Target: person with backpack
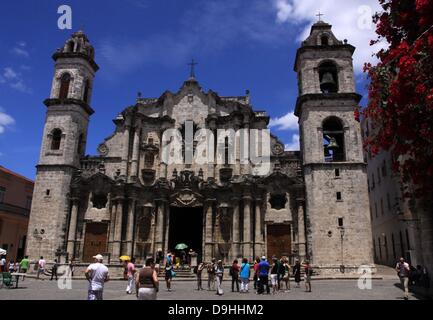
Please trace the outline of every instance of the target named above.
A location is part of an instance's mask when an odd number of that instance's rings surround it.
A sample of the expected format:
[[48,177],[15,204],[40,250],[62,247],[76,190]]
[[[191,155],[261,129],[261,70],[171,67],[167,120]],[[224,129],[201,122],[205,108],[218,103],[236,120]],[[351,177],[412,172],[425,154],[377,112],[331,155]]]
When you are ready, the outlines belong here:
[[258,266],[258,271],[259,281],[257,294],[264,294],[264,288],[266,285],[266,290],[267,294],[270,294],[269,281],[269,272],[270,266],[268,262],[266,261],[266,257],[262,255],[261,261]]
[[167,291],[170,292],[171,292],[171,282],[173,277],[175,273],[173,269],[173,258],[171,254],[172,253],[168,253],[165,267],[165,276]]
[[409,299],[409,287],[408,289],[409,284],[409,280],[410,268],[409,264],[405,262],[405,260],[402,256],[396,266],[396,270],[400,279],[401,284],[402,288],[405,292],[404,299],[407,300]]
[[240,274],[241,286],[240,293],[248,293],[248,287],[250,275],[250,266],[247,258],[243,258],[241,267],[240,268]]
[[214,258],[212,258],[211,263],[207,265],[208,281],[208,290],[211,291],[215,290],[215,263],[216,259]]
[[237,292],[239,292],[239,275],[240,267],[236,258],[233,262],[232,267],[231,265],[229,273],[232,279],[232,285],[231,283],[232,291],[232,292],[236,292],[234,290],[235,283],[236,284]]
[[224,269],[223,265],[222,260],[219,260],[217,264],[215,266],[215,274],[217,285],[217,290],[216,294],[220,296],[223,295],[222,283],[223,279]]
[[295,262],[295,264],[293,268],[293,275],[295,279],[296,286],[294,287],[299,288],[300,288],[301,276],[301,265],[299,259],[296,259]]
[[54,261],[54,263],[51,269],[51,276],[50,281],[52,281],[54,276],[55,277],[57,282],[58,278],[57,272],[58,268],[58,263],[56,258]]
[[305,280],[306,293],[307,292],[312,292],[311,283],[311,279],[313,272],[313,270],[311,266],[309,261],[307,260],[306,259],[304,268],[305,276],[304,274]]
[[278,279],[277,277],[278,283],[278,290],[281,290],[281,282],[283,279],[285,275],[286,270],[284,265],[284,261],[285,257],[283,257],[277,262],[279,263],[278,270]]

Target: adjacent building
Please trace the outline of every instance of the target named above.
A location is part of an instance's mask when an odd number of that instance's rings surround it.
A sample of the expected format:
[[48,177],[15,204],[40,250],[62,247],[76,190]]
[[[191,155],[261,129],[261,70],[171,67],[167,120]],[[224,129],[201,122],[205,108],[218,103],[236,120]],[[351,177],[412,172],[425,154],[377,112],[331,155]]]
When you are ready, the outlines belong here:
[[15,260],[23,258],[25,250],[26,243],[29,217],[33,192],[34,182],[31,180],[0,166],[0,248],[7,250],[7,260]]
[[[372,224],[374,255],[375,263],[395,267],[397,260],[402,256],[413,266],[421,265],[426,266],[432,255],[428,243],[431,238],[431,219],[429,215],[430,208],[425,209],[417,199],[407,199],[402,196],[402,182],[399,173],[394,171],[392,167],[393,162],[392,155],[387,151],[382,151],[374,157],[370,152],[365,151],[364,156],[367,163],[368,181],[368,188],[370,203],[370,212]],[[363,138],[366,139],[378,129],[378,125],[369,119],[362,119]]]

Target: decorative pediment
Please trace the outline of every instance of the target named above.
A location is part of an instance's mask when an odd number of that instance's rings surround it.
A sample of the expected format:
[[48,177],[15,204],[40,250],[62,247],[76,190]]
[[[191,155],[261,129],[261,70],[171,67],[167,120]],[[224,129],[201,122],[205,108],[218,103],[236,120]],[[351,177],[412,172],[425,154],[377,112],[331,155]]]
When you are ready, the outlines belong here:
[[190,170],[184,170],[179,173],[178,173],[176,169],[173,172],[173,177],[170,182],[173,189],[182,189],[199,190],[203,182],[202,170],[198,176],[196,176],[194,172]]

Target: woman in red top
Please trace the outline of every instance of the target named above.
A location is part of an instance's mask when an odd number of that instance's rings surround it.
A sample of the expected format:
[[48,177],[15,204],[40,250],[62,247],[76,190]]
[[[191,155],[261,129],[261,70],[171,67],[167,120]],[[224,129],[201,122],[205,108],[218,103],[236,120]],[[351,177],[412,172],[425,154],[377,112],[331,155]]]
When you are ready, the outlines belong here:
[[254,289],[257,290],[258,282],[258,274],[260,259],[259,257],[256,257],[253,268],[254,270],[254,279],[253,277],[254,285]]

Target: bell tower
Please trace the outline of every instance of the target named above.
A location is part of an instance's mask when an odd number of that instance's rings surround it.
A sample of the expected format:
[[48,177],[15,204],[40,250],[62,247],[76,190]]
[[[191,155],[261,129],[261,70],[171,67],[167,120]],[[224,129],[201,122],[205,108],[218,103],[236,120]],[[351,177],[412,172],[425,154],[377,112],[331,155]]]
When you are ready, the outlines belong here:
[[42,256],[51,262],[55,257],[55,251],[66,251],[66,235],[70,209],[70,202],[69,193],[71,180],[74,173],[80,166],[80,159],[85,153],[88,126],[90,117],[94,112],[90,106],[94,76],[99,67],[94,61],[94,50],[87,37],[81,30],[74,33],[61,49],[54,53],[55,68],[50,97],[44,101],[47,110],[33,197],[28,233],[27,253],[32,260]]
[[352,58],[355,48],[346,41],[339,41],[332,32],[332,26],[320,20],[312,26],[310,34],[298,50],[294,69],[298,75],[299,94],[296,106],[295,115],[299,117],[302,161],[306,190],[306,227],[308,256],[313,264],[328,271],[355,272],[360,265],[373,265],[371,226],[367,185],[366,164],[363,159],[360,123],[355,120],[354,113],[361,98],[355,91],[354,74]]

